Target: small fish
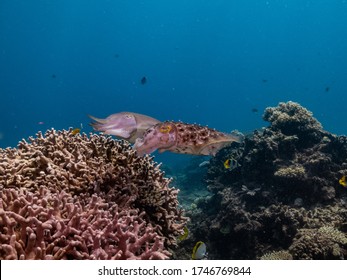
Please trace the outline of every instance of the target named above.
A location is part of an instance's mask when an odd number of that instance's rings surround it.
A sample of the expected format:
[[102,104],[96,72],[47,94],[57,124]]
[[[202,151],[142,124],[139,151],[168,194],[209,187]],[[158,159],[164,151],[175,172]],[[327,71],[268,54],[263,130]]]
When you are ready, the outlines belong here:
[[81,129],[79,128],[75,128],[71,131],[71,135],[75,135],[80,133]]
[[189,234],[189,231],[186,225],[183,229],[184,233],[182,235],[178,236],[178,240],[181,241],[185,240],[185,238],[186,240]]
[[326,87],[325,90],[325,92],[328,92],[330,89],[330,87]]
[[344,174],[339,180],[339,184],[343,186],[343,187],[347,187],[346,177]]
[[147,79],[144,75],[144,77],[142,77],[140,81],[142,85],[146,84],[147,83]]
[[257,113],[258,111],[258,109],[256,108],[252,108],[252,110],[250,110],[254,113]]
[[55,79],[56,77],[55,73],[54,75],[53,73],[51,76],[52,79]]
[[195,260],[199,260],[203,259],[206,255],[206,246],[204,242],[200,241],[198,241],[195,245],[193,249],[192,255],[192,259]]
[[41,125],[45,124],[44,123],[43,121],[40,121],[36,124]]
[[233,158],[228,158],[230,159],[225,160],[223,164],[225,169],[231,169],[231,170],[236,168],[237,167],[241,165]]

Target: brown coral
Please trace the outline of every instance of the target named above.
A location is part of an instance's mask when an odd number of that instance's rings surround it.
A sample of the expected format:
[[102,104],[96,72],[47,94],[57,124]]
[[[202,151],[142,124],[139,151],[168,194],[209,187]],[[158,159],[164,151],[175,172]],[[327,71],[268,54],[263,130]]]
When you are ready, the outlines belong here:
[[318,229],[301,229],[298,233],[294,239],[293,244],[289,247],[289,251],[295,259],[344,259],[345,252],[347,243],[347,239],[346,235],[337,229],[333,227],[328,226],[324,226]]
[[[61,131],[49,130],[44,136],[39,132],[36,138],[30,137],[30,144],[24,140],[19,143],[18,148],[1,150],[0,175],[0,189],[2,198],[0,226],[2,243],[2,258],[124,258],[167,258],[168,254],[164,247],[175,245],[177,235],[181,232],[186,220],[182,215],[182,211],[178,209],[177,190],[169,187],[170,180],[166,178],[150,157],[138,157],[128,144],[113,140],[109,137],[94,135],[74,135],[69,131]],[[122,247],[122,254],[118,251]],[[42,225],[49,227],[43,229]],[[43,230],[47,235],[43,235]]]
[[287,251],[285,250],[281,250],[279,251],[275,251],[268,253],[264,254],[260,259],[263,260],[291,260],[293,259],[292,255]]
[[266,108],[263,118],[271,123],[271,128],[280,130],[283,134],[288,135],[297,135],[302,136],[304,132],[306,139],[308,135],[314,134],[322,129],[322,125],[314,118],[312,113],[303,107],[298,103],[290,101],[286,102],[280,102],[277,107],[270,107]]
[[[334,227],[345,233],[347,229],[346,189],[337,182],[347,171],[347,137],[335,135],[323,130],[321,125],[308,110],[294,102],[281,103],[276,107],[267,108],[263,117],[270,125],[247,136],[244,143],[240,145],[232,145],[223,149],[209,162],[207,178],[207,188],[214,193],[212,197],[193,211],[191,219],[197,221],[199,227],[191,232],[201,238],[206,236],[210,237],[210,246],[217,250],[209,253],[210,257],[228,259],[253,258],[258,259],[267,252],[292,249],[291,253],[294,258],[323,258],[319,253],[311,252],[305,247],[299,250],[296,244],[306,243],[303,236],[299,243],[302,230],[312,230],[326,226]],[[319,232],[319,240],[323,238],[322,246],[326,246],[326,258],[346,258],[347,252],[341,243],[340,250]],[[235,169],[224,169],[223,162],[229,158],[237,159],[238,165]]]

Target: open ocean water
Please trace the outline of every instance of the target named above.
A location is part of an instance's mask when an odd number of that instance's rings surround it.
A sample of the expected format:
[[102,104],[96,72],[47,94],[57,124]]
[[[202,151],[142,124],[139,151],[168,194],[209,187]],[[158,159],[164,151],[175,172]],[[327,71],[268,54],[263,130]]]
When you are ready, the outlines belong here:
[[[59,129],[83,126],[82,132],[89,132],[87,113],[103,118],[118,111],[131,111],[146,114],[162,120],[179,120],[199,123],[227,132],[236,129],[246,133],[266,125],[261,117],[265,107],[275,106],[281,101],[296,101],[313,112],[325,129],[337,134],[346,134],[347,58],[347,0],[323,0],[307,1],[299,0],[255,1],[227,0],[205,1],[201,0],[175,1],[92,0],[56,1],[35,0],[31,1],[1,0],[0,5],[0,147],[16,146],[19,140],[52,127]],[[143,76],[148,80],[145,84],[140,84]]]

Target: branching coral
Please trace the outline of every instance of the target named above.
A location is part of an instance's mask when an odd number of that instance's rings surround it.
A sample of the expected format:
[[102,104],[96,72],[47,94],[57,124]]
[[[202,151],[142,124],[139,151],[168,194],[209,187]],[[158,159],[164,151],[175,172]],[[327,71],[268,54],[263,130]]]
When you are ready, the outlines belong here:
[[169,252],[163,249],[164,238],[158,235],[155,230],[143,220],[144,213],[139,214],[137,210],[120,211],[117,204],[111,206],[95,194],[82,202],[63,191],[54,194],[42,188],[34,194],[22,190],[8,189],[2,191],[0,217],[1,217],[0,254],[0,259],[166,259],[170,256]]
[[178,190],[169,187],[170,180],[166,178],[150,157],[138,157],[128,144],[113,140],[109,137],[94,135],[74,135],[69,131],[61,131],[49,130],[44,136],[40,133],[28,143],[24,140],[20,142],[17,149],[0,150],[1,157],[0,166],[0,189],[2,198],[0,226],[2,243],[1,258],[81,258],[98,259],[167,258],[169,255],[165,248],[176,244],[176,238],[180,233],[186,221],[178,207],[177,195]]

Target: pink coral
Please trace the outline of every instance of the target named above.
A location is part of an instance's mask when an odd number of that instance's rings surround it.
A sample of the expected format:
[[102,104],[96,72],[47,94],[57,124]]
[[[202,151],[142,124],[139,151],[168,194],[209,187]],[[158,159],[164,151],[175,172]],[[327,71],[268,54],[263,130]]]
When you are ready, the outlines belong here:
[[176,238],[180,233],[186,221],[178,207],[177,190],[169,187],[170,180],[166,178],[150,157],[139,158],[126,142],[115,141],[108,137],[95,135],[72,135],[71,131],[59,131],[49,130],[44,136],[40,133],[34,138],[30,138],[31,144],[24,141],[20,142],[17,149],[0,150],[1,157],[0,168],[0,242],[0,259],[167,259],[171,255],[167,250],[169,246],[174,246]]

